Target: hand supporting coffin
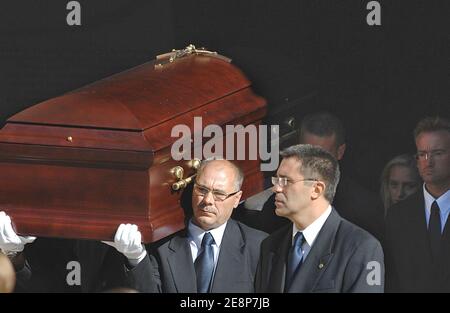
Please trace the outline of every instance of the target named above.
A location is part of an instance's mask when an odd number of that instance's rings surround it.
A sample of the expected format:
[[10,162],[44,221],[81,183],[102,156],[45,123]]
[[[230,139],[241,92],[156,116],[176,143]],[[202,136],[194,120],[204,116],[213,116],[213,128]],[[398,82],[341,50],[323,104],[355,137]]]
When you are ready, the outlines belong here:
[[0,211],[0,249],[3,253],[11,258],[15,257],[18,254],[24,250],[26,244],[31,243],[36,239],[36,237],[28,236],[18,236],[14,230],[12,226],[11,219],[4,211]]
[[121,253],[126,256],[131,266],[135,266],[143,260],[147,254],[145,247],[142,243],[142,237],[137,225],[131,224],[121,224],[118,228],[115,235],[114,242],[104,241],[102,242],[113,247]]

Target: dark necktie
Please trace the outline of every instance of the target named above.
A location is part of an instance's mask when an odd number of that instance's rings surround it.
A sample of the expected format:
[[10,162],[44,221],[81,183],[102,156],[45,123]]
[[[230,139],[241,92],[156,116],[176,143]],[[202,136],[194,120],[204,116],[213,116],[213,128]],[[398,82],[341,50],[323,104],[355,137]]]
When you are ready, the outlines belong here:
[[297,232],[294,238],[294,243],[289,252],[288,257],[286,276],[286,283],[285,288],[287,292],[295,276],[301,265],[303,256],[302,246],[304,238],[302,232]]
[[197,257],[194,264],[197,278],[197,291],[200,293],[208,293],[212,276],[214,269],[214,254],[212,245],[214,242],[212,235],[208,232],[206,232],[202,240],[201,247],[202,251]]
[[431,207],[431,211],[429,223],[429,234],[431,251],[434,263],[439,263],[441,259],[442,245],[441,224],[440,213],[440,209],[436,201],[434,201]]

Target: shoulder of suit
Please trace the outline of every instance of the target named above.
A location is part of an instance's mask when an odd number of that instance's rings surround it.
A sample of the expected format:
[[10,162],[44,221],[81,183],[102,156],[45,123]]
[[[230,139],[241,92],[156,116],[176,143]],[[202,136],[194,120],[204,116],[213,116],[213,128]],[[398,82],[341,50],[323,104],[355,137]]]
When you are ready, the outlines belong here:
[[292,223],[288,223],[288,224],[278,229],[272,233],[264,240],[263,245],[266,246],[270,246],[277,247],[281,244],[280,243],[284,241],[288,233],[292,234]]
[[182,230],[172,234],[157,241],[146,245],[147,250],[153,251],[158,250],[160,251],[168,248],[168,247],[173,240],[178,240],[181,238],[186,238],[187,236],[187,231],[186,229],[182,229]]
[[377,242],[379,245],[379,241],[371,234],[367,231],[360,227],[343,218],[342,217],[339,226],[338,233],[343,237],[346,242],[353,242],[358,245],[363,243],[372,242]]
[[241,222],[237,221],[233,219],[231,219],[227,222],[231,224],[229,225],[234,225],[240,229],[241,233],[245,236],[247,240],[252,240],[261,241],[266,238],[268,234],[262,231],[253,228],[246,225]]

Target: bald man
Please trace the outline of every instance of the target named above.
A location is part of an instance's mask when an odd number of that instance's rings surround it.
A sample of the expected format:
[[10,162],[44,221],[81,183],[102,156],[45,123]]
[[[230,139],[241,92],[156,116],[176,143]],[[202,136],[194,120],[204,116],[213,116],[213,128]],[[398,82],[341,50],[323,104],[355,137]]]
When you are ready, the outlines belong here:
[[263,232],[253,229],[230,218],[233,211],[239,204],[242,193],[241,188],[243,180],[243,173],[237,166],[226,160],[205,160],[200,166],[193,188],[192,200],[193,216],[188,222],[186,228],[161,244],[157,249],[130,271],[131,277],[135,284],[135,288],[140,291],[154,291],[154,284],[157,283],[159,291],[173,293],[245,293],[254,292],[254,279],[262,240],[268,235]]

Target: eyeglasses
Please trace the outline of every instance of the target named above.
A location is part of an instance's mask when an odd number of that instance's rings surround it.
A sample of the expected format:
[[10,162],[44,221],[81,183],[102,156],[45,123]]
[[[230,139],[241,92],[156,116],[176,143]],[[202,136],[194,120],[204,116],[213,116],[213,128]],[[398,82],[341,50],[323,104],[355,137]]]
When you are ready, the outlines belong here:
[[195,182],[194,185],[194,190],[193,188],[194,193],[200,196],[205,197],[206,197],[209,192],[211,192],[215,201],[220,201],[220,202],[224,201],[229,198],[238,193],[240,190],[237,191],[229,194],[219,191],[212,190],[204,186],[200,185]]
[[275,186],[285,187],[289,184],[287,183],[294,184],[301,181],[319,181],[318,179],[310,178],[303,179],[299,180],[292,181],[285,177],[272,177],[271,180],[272,184]]
[[441,150],[424,151],[420,151],[415,155],[416,159],[416,160],[421,161],[428,160],[432,158],[434,159],[438,159],[445,156],[445,155],[449,152],[443,149],[439,149]]

